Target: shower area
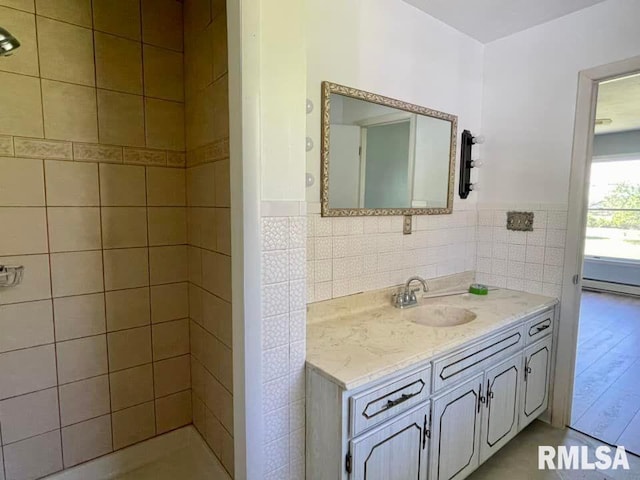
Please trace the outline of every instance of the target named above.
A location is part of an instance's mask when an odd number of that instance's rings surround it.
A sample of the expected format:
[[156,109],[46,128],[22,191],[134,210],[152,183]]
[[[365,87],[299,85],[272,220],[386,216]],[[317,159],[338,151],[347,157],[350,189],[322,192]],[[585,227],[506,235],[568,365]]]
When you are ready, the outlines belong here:
[[218,479],[234,477],[229,155],[229,127],[226,6],[223,0],[0,0],[0,311],[0,480],[142,478]]

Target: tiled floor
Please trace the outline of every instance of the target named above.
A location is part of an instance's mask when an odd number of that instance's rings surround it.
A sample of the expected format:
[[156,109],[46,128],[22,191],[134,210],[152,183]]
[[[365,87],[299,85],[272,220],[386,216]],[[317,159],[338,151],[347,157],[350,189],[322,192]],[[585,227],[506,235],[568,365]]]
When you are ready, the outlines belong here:
[[178,451],[169,456],[114,478],[111,480],[230,480],[230,478],[210,451],[205,448],[196,448],[192,446]]
[[573,407],[571,427],[609,444],[622,445],[628,450],[640,454],[640,298],[605,293],[583,292],[582,300]]
[[629,453],[628,458],[630,469],[625,471],[621,469],[604,471],[574,470],[538,470],[538,446],[543,445],[553,446],[566,445],[590,446],[590,461],[594,461],[594,449],[602,444],[587,436],[569,429],[562,430],[553,428],[543,422],[535,421],[515,438],[499,451],[475,472],[467,478],[471,480],[638,480],[640,476],[640,458]]

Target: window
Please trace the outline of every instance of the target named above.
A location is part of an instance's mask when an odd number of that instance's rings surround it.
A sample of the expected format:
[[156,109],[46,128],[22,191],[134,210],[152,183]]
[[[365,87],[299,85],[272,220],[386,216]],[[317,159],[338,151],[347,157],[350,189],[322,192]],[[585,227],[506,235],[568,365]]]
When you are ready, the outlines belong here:
[[586,256],[610,258],[624,260],[640,261],[640,159],[634,160],[618,160],[596,161],[592,164],[585,252]]

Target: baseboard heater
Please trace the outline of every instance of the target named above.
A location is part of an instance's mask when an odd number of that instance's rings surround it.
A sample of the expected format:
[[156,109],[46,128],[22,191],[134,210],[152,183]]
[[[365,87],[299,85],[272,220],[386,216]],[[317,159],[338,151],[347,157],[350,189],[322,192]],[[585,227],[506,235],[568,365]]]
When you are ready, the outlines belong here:
[[593,279],[583,278],[582,287],[584,290],[597,291],[610,292],[636,296],[640,296],[640,286],[631,285],[597,280]]

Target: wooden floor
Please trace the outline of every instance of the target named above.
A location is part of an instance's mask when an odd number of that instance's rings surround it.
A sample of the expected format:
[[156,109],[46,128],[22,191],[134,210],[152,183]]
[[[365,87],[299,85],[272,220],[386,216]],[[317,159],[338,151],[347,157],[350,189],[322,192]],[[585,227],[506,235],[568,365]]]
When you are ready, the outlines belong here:
[[610,444],[623,446],[629,451],[640,454],[640,298],[605,293],[583,292],[582,300],[571,428]]

